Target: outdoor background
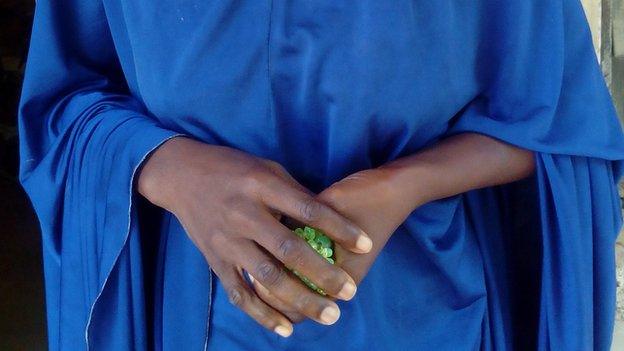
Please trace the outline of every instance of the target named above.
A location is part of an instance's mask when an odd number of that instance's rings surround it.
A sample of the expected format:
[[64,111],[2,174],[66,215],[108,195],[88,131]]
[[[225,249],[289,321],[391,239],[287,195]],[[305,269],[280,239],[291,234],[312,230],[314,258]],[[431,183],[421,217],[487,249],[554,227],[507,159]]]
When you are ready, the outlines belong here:
[[[17,181],[18,145],[16,126],[16,111],[31,24],[34,0],[0,0],[0,350],[46,350],[43,280],[39,228],[29,202]],[[624,115],[624,0],[582,0],[591,25],[597,56],[602,66],[604,75],[613,97],[621,120]],[[615,248],[618,260],[618,307],[613,350],[624,350],[624,235],[621,235]]]
[[[597,56],[600,61],[605,79],[611,91],[620,119],[624,123],[624,0],[582,0],[591,26]],[[624,234],[621,233],[615,248],[616,252],[618,285],[617,300],[618,305],[616,315],[613,350],[624,350]],[[620,183],[620,194],[624,196],[624,185]]]

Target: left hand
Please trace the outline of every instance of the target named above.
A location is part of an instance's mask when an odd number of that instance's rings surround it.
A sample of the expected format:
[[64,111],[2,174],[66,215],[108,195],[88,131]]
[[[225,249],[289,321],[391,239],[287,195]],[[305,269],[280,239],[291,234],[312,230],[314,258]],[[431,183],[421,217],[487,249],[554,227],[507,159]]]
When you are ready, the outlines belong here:
[[[373,241],[373,249],[367,254],[353,254],[335,244],[335,250],[336,264],[346,271],[358,284],[362,281],[378,255],[389,238],[415,208],[420,205],[419,200],[403,191],[399,180],[394,176],[392,167],[383,167],[357,172],[335,183],[318,195],[317,199],[331,207],[339,213],[352,221],[366,232]],[[303,320],[304,316],[295,312],[293,308],[269,293],[267,289],[252,279],[256,291],[261,298],[275,309],[285,314],[291,321],[296,322]]]
[[[535,168],[534,152],[479,133],[461,133],[440,139],[438,142],[411,155],[397,159],[379,168],[356,173],[334,184],[320,194],[318,198],[352,221],[368,234],[373,242],[373,248],[368,254],[356,255],[336,247],[337,262],[357,283],[361,281],[390,236],[414,209],[427,202],[463,193],[470,190],[505,184],[525,178],[532,174]],[[256,284],[256,292],[268,303],[283,311],[294,322],[302,319],[300,315],[290,314],[287,306],[266,293],[266,289]]]

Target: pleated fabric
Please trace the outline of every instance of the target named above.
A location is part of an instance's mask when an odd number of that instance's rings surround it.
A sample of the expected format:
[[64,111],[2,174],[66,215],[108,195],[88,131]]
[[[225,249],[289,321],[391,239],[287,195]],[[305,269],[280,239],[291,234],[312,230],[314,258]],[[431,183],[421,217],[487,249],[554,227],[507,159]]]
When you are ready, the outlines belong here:
[[[624,138],[594,53],[589,29],[579,0],[471,1],[448,0],[344,1],[267,0],[259,1],[127,0],[39,0],[37,6],[19,114],[21,163],[20,178],[40,219],[43,242],[49,346],[51,350],[207,349],[212,350],[609,350],[615,309],[614,241],[621,225],[620,202],[615,186],[623,171]],[[415,210],[389,241],[351,301],[341,304],[342,318],[331,328],[307,321],[297,325],[293,336],[285,340],[266,330],[228,303],[222,287],[173,215],[147,204],[135,192],[136,175],[144,160],[167,139],[183,135],[211,144],[228,146],[280,162],[302,184],[317,192],[353,172],[378,166],[458,133],[481,133],[529,150],[536,154],[536,174],[525,180],[433,201]]]

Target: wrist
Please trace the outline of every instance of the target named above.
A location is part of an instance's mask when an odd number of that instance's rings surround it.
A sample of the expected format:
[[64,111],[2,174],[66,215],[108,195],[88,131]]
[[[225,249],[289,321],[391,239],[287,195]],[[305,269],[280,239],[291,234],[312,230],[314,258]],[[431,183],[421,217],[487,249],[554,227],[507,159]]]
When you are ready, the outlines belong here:
[[174,190],[172,189],[176,183],[175,177],[176,173],[175,170],[180,168],[179,162],[180,158],[180,144],[190,140],[182,136],[178,136],[166,141],[156,149],[147,157],[139,171],[137,185],[137,191],[153,204],[171,211],[173,206],[172,202]]
[[397,199],[413,210],[426,203],[435,200],[431,178],[431,168],[419,161],[406,158],[394,161],[379,168],[385,175],[385,179],[387,190]]

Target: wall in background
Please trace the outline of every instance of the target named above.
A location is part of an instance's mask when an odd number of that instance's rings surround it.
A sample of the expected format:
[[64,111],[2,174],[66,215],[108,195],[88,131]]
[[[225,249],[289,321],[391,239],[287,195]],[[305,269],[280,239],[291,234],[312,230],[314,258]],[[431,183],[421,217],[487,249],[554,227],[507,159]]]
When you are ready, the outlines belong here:
[[[604,76],[613,98],[620,120],[624,122],[624,0],[582,0],[592,30],[592,34],[597,56],[600,61]],[[616,273],[618,282],[617,293],[617,307],[613,346],[613,350],[624,350],[624,232],[621,232],[615,247],[616,255]],[[624,196],[624,186],[620,183],[620,194]]]
[[[34,0],[0,0],[0,77],[0,195],[0,231],[2,238],[0,249],[0,332],[0,350],[26,349],[24,350],[45,350],[45,329],[43,291],[38,225],[29,204],[15,178],[17,170],[17,139],[15,114],[32,15]],[[591,26],[594,43],[603,71],[616,105],[620,117],[624,122],[624,0],[582,0]],[[618,276],[620,287],[618,291],[618,315],[620,320],[616,326],[616,332],[614,350],[624,350],[624,271],[624,235],[621,235],[617,249],[618,259]]]
[[581,0],[585,8],[585,11],[591,26],[593,39],[596,52],[601,64],[605,78],[609,87],[621,120],[624,120],[624,0]]

